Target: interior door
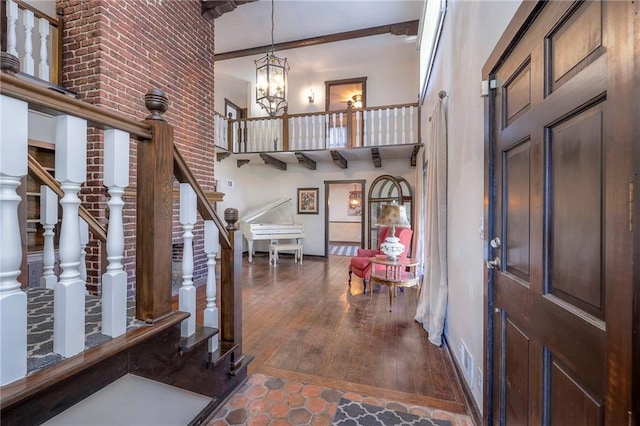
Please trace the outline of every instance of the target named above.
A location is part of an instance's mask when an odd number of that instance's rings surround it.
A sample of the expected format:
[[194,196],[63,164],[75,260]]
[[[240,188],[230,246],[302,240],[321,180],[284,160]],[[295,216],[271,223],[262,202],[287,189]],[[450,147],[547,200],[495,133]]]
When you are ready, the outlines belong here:
[[492,380],[487,388],[491,424],[619,425],[630,424],[631,398],[632,239],[633,151],[632,142],[633,44],[633,2],[604,1],[582,2],[561,1],[545,3],[525,2],[509,28],[513,37],[501,41],[484,69],[485,75],[496,84],[487,104],[490,171],[489,189],[492,248],[488,249],[488,258],[501,260],[488,265],[489,367]]

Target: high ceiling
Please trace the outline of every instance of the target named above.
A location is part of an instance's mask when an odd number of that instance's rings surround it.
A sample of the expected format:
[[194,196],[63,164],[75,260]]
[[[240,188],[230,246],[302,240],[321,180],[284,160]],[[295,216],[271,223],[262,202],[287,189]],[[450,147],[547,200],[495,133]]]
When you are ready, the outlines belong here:
[[[420,18],[423,0],[274,0],[274,43],[279,43],[415,20]],[[287,57],[291,66],[291,74],[328,71],[342,68],[353,61],[355,52],[359,64],[364,64],[368,61],[377,61],[381,55],[392,61],[399,50],[416,49],[416,37],[399,36],[385,34],[365,38],[337,42],[308,47],[278,51],[278,55]],[[217,54],[271,44],[271,0],[261,0],[241,5],[233,11],[225,14],[215,20],[215,50]],[[255,56],[220,61],[216,61],[216,72],[244,80],[249,80],[255,77],[254,59],[260,58],[260,54]],[[367,53],[375,49],[375,55]]]
[[[410,21],[420,20],[424,0],[275,0],[274,19],[274,44]],[[286,50],[277,50],[277,55],[287,57],[291,68],[289,75],[334,71],[348,68],[355,60],[360,65],[378,65],[381,57],[390,62],[406,56],[407,49],[416,52],[417,37],[398,36],[387,33],[373,36]],[[240,5],[234,10],[215,19],[215,54],[271,45],[271,0],[261,0]],[[216,61],[215,68],[216,75],[225,75],[248,82],[255,78],[254,60],[264,56],[263,52],[255,55]],[[390,159],[410,159],[414,146],[380,146],[380,151],[383,161]],[[362,148],[340,151],[347,161],[371,161],[371,149]],[[308,157],[317,162],[332,162],[329,151],[305,152]],[[233,158],[255,164],[264,163],[258,154],[236,154]],[[268,153],[284,163],[298,163],[294,153]]]

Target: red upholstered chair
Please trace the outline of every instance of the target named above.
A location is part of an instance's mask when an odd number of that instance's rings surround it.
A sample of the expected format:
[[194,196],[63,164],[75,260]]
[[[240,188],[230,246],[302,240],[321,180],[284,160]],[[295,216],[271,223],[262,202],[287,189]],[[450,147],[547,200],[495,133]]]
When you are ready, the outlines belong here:
[[[390,227],[381,227],[378,236],[378,249],[359,249],[356,257],[353,257],[350,262],[349,273],[349,286],[351,282],[352,272],[363,280],[364,287],[364,291],[366,294],[366,289],[371,277],[371,258],[379,255],[386,256],[380,251],[379,247],[385,240],[389,236],[391,229]],[[410,247],[412,235],[412,230],[409,228],[396,227],[395,233],[405,247],[405,251],[398,258],[406,258]]]

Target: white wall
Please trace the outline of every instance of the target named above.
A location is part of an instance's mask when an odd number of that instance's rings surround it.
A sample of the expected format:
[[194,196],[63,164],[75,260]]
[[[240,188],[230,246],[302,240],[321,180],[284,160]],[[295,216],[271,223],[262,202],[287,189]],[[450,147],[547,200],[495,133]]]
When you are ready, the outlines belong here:
[[[484,101],[480,93],[483,65],[519,5],[520,1],[462,1],[454,0],[449,2],[433,72],[422,111],[422,129],[428,129],[427,119],[431,114],[438,99],[438,91],[445,90],[449,96],[445,99],[448,127],[448,200],[447,204],[448,248],[448,271],[449,293],[445,334],[453,352],[459,363],[461,342],[466,343],[474,363],[474,383],[469,383],[478,406],[482,410],[482,387],[479,381],[478,369],[484,370],[483,365],[483,243],[479,230],[483,217],[484,169],[484,146],[483,133]],[[429,143],[428,135],[423,134],[423,140]]]
[[[291,197],[293,201],[290,210],[295,222],[303,224],[306,234],[304,242],[304,254],[324,256],[325,228],[325,197],[324,184],[325,180],[366,179],[364,195],[368,193],[369,187],[375,178],[383,174],[403,177],[414,187],[415,168],[409,167],[409,160],[384,160],[382,169],[373,169],[371,161],[350,161],[346,170],[341,169],[332,163],[317,163],[317,170],[311,171],[298,164],[287,164],[287,171],[280,171],[265,165],[251,163],[238,168],[234,159],[230,157],[215,164],[215,177],[220,181],[218,191],[225,193],[224,202],[218,203],[217,210],[221,217],[227,207],[238,208],[240,218],[248,212],[283,197]],[[298,215],[296,206],[297,188],[315,188],[319,188],[319,214],[315,215],[306,214]],[[266,251],[266,242],[255,242],[256,251]],[[233,188],[228,186],[228,180],[233,182]]]
[[360,222],[360,216],[349,216],[349,196],[351,191],[355,191],[359,189],[361,185],[347,184],[332,184],[330,188],[329,209],[329,217],[330,221],[356,222]]
[[215,96],[214,105],[215,111],[223,115],[225,112],[225,97],[242,109],[247,107],[247,82],[225,75],[221,74],[215,76]]

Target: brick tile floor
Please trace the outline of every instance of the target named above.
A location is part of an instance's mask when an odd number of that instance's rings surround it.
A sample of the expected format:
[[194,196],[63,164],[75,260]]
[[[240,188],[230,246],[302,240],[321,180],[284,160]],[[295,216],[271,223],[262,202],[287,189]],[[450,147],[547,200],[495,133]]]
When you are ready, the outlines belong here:
[[252,425],[270,426],[285,425],[330,425],[341,397],[359,402],[417,415],[427,418],[450,420],[454,426],[474,426],[469,416],[438,410],[370,397],[352,392],[343,392],[335,389],[267,376],[262,374],[253,374],[239,390],[216,414],[207,426]]

